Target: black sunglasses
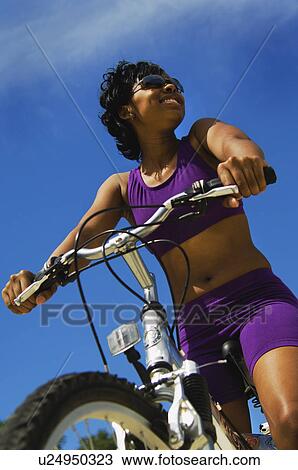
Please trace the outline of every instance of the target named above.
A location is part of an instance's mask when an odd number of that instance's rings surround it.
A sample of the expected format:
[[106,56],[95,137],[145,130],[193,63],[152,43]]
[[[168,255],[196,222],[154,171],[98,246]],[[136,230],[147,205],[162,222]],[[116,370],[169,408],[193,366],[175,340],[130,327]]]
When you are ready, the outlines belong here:
[[[164,86],[165,84],[170,83],[174,84],[176,88],[179,93],[183,93],[184,91],[183,87],[180,82],[176,79],[172,77],[168,79],[166,79],[159,75],[152,74],[146,76],[136,84],[136,87],[140,85],[142,90],[143,89],[160,88]],[[135,90],[131,93],[133,94],[139,90]]]

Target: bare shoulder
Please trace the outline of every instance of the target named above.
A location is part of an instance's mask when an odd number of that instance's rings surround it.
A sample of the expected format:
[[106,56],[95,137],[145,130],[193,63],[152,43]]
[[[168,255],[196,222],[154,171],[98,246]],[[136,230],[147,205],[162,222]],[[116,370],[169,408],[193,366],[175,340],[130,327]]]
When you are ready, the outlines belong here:
[[121,173],[116,173],[112,174],[105,180],[103,184],[108,187],[116,190],[121,191],[121,195],[125,191],[127,187],[128,181],[129,172],[123,172]]
[[[113,178],[116,184],[118,184],[120,189],[121,194],[123,203],[125,206],[129,205],[128,198],[128,180],[130,172],[131,171],[127,171],[127,172],[116,173],[112,175]],[[135,223],[133,215],[131,209],[124,209],[123,211],[123,215],[126,220],[132,225],[135,225]]]
[[217,124],[222,122],[215,118],[201,118],[196,120],[191,127],[189,132],[188,137],[191,143],[193,142],[197,147],[202,146],[207,152],[211,153],[211,152],[207,144],[207,135],[210,129]]
[[119,185],[124,202],[125,203],[127,204],[128,203],[127,194],[127,190],[129,174],[131,172],[127,171],[129,172],[114,173],[116,174],[112,175]]
[[211,127],[220,122],[214,118],[202,118],[194,122],[189,131],[188,135],[188,139],[191,145],[195,150],[198,155],[208,164],[215,170],[220,162],[211,151],[207,144],[207,134]]

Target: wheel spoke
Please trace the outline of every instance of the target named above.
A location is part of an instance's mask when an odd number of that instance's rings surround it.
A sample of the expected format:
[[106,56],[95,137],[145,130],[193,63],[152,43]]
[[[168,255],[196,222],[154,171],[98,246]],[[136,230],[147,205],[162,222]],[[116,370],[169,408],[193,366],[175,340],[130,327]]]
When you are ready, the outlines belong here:
[[87,437],[89,442],[90,448],[90,450],[94,450],[94,447],[92,437],[89,426],[89,420],[87,419],[84,420],[86,430],[87,432]]
[[78,440],[79,445],[81,443],[85,449],[85,450],[89,450],[85,443],[85,441],[81,436],[76,426],[76,424],[72,424],[74,425],[71,425],[71,428],[73,432],[76,436]]

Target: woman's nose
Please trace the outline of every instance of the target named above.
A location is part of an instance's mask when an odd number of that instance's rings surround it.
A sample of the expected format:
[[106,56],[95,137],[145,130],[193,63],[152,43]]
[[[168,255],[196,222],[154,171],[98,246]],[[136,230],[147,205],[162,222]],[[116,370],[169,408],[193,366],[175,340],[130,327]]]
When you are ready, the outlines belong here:
[[164,85],[164,89],[168,92],[171,92],[178,91],[176,85],[172,83],[167,83]]

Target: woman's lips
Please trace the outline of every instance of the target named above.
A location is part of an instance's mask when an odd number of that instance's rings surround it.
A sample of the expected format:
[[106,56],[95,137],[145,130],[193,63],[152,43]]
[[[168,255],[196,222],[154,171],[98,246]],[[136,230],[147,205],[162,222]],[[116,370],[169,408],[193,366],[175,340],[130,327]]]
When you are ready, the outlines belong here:
[[172,99],[168,101],[166,100],[161,101],[160,104],[165,105],[170,105],[181,106],[181,104],[175,100],[172,100]]

